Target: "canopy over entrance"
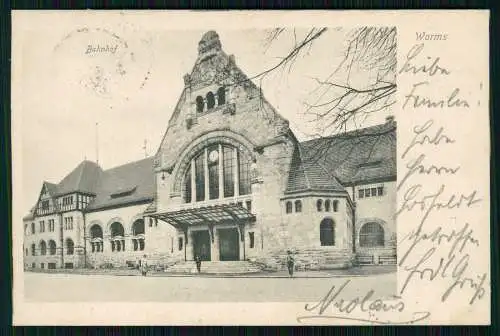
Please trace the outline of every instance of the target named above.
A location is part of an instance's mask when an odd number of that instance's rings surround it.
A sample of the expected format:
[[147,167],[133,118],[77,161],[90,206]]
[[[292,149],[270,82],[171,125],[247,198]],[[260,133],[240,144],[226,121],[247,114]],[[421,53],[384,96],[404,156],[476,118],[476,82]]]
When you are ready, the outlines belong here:
[[255,220],[255,215],[242,206],[237,204],[226,204],[222,205],[206,206],[205,207],[185,209],[176,211],[153,214],[148,216],[157,218],[166,221],[175,226],[182,227],[204,224],[216,224],[228,222],[233,222],[242,223]]

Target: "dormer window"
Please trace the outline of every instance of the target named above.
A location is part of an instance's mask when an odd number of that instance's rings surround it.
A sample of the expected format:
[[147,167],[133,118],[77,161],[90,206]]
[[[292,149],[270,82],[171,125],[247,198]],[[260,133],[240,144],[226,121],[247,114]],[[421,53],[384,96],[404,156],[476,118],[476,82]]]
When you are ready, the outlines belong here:
[[41,202],[41,209],[44,210],[49,210],[49,201],[47,200],[45,200]]
[[136,186],[133,187],[125,190],[118,191],[110,195],[110,196],[112,199],[117,198],[128,196],[134,193],[136,189]]

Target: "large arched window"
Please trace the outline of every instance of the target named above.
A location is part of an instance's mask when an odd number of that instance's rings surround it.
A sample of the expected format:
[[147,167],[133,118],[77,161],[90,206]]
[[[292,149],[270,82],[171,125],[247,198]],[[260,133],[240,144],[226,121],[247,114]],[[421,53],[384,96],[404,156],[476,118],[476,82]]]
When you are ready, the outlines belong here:
[[49,248],[49,254],[51,255],[55,255],[56,253],[56,244],[54,240],[49,240],[48,246]]
[[382,226],[378,223],[374,222],[370,222],[363,225],[360,230],[359,237],[359,243],[360,247],[384,247],[384,230]]
[[144,250],[145,246],[145,233],[144,220],[142,219],[137,219],[134,223],[132,227],[132,232],[133,236],[132,240],[133,246],[134,251],[140,250],[140,251]]
[[334,221],[330,218],[326,218],[321,221],[320,226],[320,238],[321,246],[334,246],[335,244],[335,226]]
[[183,191],[183,198],[185,203],[189,203],[195,201],[204,201],[250,194],[251,190],[250,172],[251,158],[244,152],[233,146],[218,144],[214,144],[206,147],[195,155],[188,166],[184,174]]
[[203,97],[199,96],[196,99],[196,108],[198,113],[202,113],[204,109],[204,102]]
[[220,87],[217,92],[218,104],[219,106],[225,104],[225,89],[224,87]]
[[91,226],[90,231],[90,235],[91,251],[94,252],[103,252],[103,232],[101,226],[97,224],[95,224]]
[[113,222],[110,227],[111,235],[111,250],[116,252],[125,251],[124,229],[122,224],[118,222]]
[[74,253],[74,243],[72,239],[68,238],[67,240],[66,238],[66,254],[69,255],[73,255]]
[[43,239],[40,243],[40,254],[42,255],[46,255],[47,251],[47,246],[45,241]]
[[215,105],[215,98],[212,92],[208,92],[206,96],[207,103],[207,107],[208,109],[212,109]]

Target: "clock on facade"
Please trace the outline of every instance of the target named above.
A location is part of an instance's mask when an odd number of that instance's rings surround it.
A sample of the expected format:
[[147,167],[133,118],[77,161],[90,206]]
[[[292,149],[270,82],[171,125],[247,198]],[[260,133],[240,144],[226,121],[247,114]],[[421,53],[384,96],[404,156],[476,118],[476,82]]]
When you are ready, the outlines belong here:
[[209,153],[209,158],[210,162],[216,162],[218,160],[219,154],[217,150],[214,150]]

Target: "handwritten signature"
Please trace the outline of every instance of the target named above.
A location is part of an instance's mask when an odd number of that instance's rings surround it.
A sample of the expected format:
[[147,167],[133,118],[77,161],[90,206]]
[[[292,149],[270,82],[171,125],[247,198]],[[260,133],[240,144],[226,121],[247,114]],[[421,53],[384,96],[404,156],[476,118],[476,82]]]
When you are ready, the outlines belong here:
[[[479,246],[480,242],[474,236],[474,231],[469,223],[464,223],[460,228],[455,225],[447,230],[440,225],[429,228],[427,222],[433,212],[445,210],[454,210],[473,207],[482,201],[477,190],[472,189],[464,193],[450,193],[446,184],[439,185],[429,190],[428,186],[416,183],[408,183],[409,178],[414,174],[439,175],[443,174],[454,175],[461,169],[460,164],[453,167],[442,166],[423,162],[427,157],[424,152],[416,153],[416,158],[407,159],[406,172],[397,187],[397,191],[404,187],[402,204],[396,212],[396,217],[405,212],[419,212],[421,217],[418,227],[403,238],[399,243],[408,243],[408,247],[399,260],[400,274],[405,277],[399,294],[403,295],[414,280],[434,281],[438,278],[451,280],[441,296],[441,302],[445,302],[456,289],[472,289],[472,293],[469,299],[470,306],[486,294],[486,285],[487,273],[475,274],[471,267],[471,250]],[[434,128],[434,121],[431,119],[413,128],[414,137],[401,155],[401,159],[405,159],[409,153],[424,146],[442,147],[455,144],[455,140],[447,135],[444,127]]]
[[[364,296],[360,296],[349,300],[338,298],[352,281],[349,278],[339,286],[333,285],[325,296],[320,299],[316,304],[305,304],[305,311],[313,313],[309,315],[298,316],[296,321],[301,322],[314,319],[331,319],[355,321],[366,322],[374,324],[410,324],[427,319],[430,315],[430,312],[414,312],[410,314],[411,317],[401,319],[401,314],[405,313],[405,303],[399,296],[395,296],[393,300],[388,301],[380,299],[376,299],[370,302],[375,293],[373,289],[369,290]],[[399,315],[391,314],[391,318],[385,319],[382,317],[386,313],[396,313]]]

